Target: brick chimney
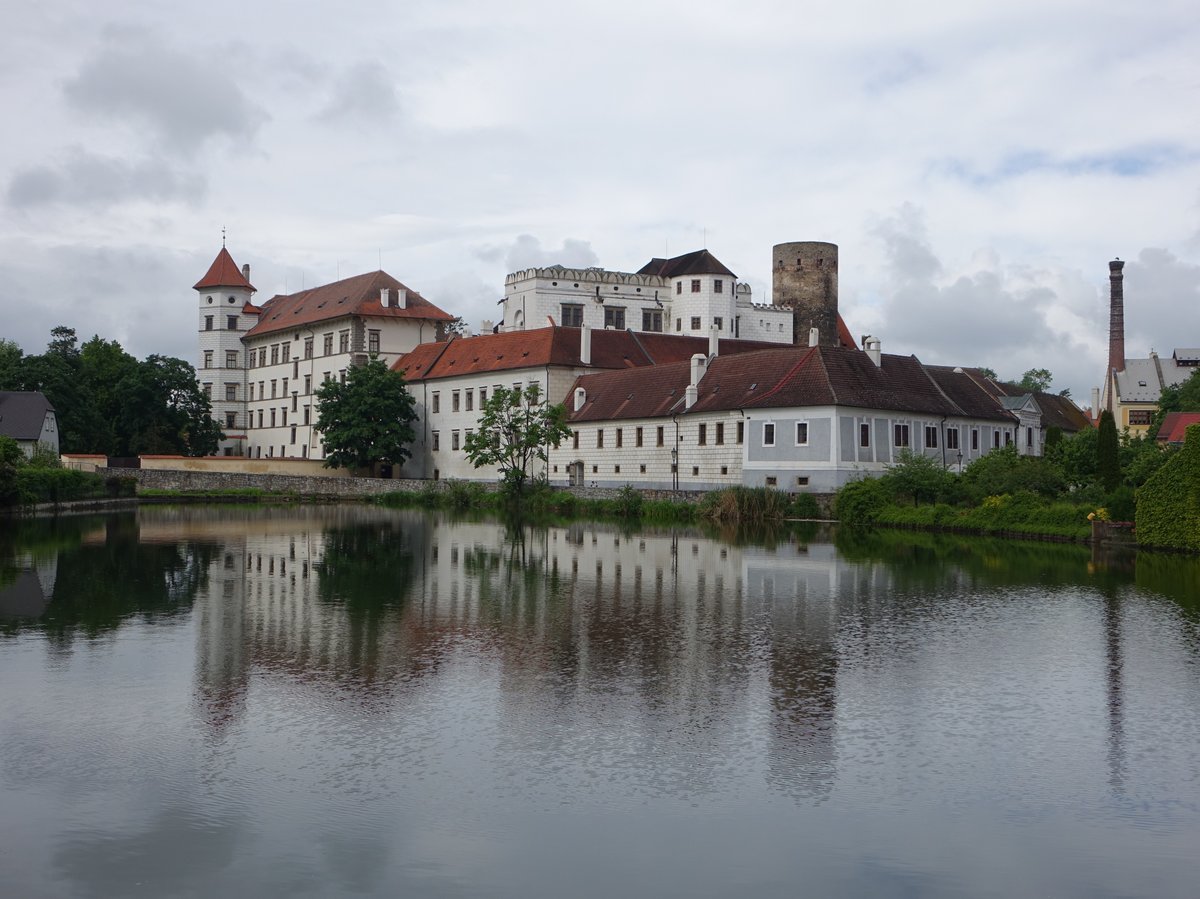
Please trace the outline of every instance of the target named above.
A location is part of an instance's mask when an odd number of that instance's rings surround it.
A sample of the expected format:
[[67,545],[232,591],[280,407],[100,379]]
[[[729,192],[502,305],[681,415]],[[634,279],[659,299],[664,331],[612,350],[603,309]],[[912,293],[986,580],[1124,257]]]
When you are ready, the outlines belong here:
[[1110,323],[1108,371],[1123,371],[1126,367],[1124,343],[1123,276],[1124,262],[1118,259],[1109,262],[1110,278]]

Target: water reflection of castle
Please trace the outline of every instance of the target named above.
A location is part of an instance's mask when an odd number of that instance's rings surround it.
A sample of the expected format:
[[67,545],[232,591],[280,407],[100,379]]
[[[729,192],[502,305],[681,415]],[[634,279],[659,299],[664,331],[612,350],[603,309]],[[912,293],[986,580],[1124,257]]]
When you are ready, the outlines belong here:
[[[705,768],[707,758],[728,756],[730,741],[752,739],[748,726],[769,740],[767,776],[776,787],[799,796],[817,796],[833,781],[839,618],[887,583],[882,567],[839,562],[832,545],[785,542],[773,548],[730,546],[686,530],[626,534],[611,526],[588,523],[511,533],[501,523],[439,523],[421,514],[355,507],[321,507],[298,510],[256,510],[231,521],[227,511],[161,519],[143,510],[143,537],[220,541],[223,545],[208,571],[208,591],[195,600],[197,700],[203,717],[216,731],[240,716],[253,677],[286,677],[291,690],[333,693],[384,709],[413,684],[464,658],[494,666],[501,728],[510,721],[509,740],[526,740],[529,715],[573,714],[581,696],[606,697],[599,705],[648,752],[677,753],[693,784],[719,775]],[[356,560],[373,551],[381,554],[361,573]]]

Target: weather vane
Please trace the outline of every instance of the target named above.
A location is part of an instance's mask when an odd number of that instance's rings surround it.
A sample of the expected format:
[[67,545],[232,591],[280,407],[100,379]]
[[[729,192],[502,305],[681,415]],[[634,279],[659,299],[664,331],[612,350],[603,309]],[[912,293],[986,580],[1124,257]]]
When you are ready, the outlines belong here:
[[222,247],[225,248],[226,242],[226,229],[224,225],[222,228]]

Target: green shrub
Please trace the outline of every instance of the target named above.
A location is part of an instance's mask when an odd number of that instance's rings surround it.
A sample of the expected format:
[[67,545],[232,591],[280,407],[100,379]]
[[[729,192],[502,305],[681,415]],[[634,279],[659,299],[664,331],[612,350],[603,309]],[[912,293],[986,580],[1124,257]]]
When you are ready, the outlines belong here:
[[706,494],[699,506],[698,513],[701,518],[717,523],[733,524],[778,521],[787,516],[790,502],[788,495],[769,488],[754,488],[737,486]]
[[793,497],[789,511],[789,517],[805,519],[820,519],[826,517],[814,496],[807,493],[799,493]]
[[849,482],[839,490],[835,498],[834,513],[839,522],[855,526],[875,524],[882,510],[890,503],[890,497],[886,488],[878,479],[867,477],[862,479]]
[[1193,425],[1187,428],[1184,446],[1159,468],[1138,491],[1136,511],[1136,536],[1139,544],[1200,551],[1200,425]]
[[16,470],[16,485],[19,501],[24,504],[55,503],[104,497],[109,494],[103,478],[94,473],[56,468],[25,466]]
[[641,492],[626,484],[620,489],[614,510],[616,514],[629,518],[640,518],[642,514],[644,499]]

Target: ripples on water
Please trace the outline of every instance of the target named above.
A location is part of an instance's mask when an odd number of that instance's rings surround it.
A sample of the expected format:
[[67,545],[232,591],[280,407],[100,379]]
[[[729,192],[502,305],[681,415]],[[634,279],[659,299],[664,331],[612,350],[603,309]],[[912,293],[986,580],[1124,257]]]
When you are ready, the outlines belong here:
[[785,533],[768,544],[734,545],[691,531],[626,533],[606,524],[517,530],[493,523],[452,523],[418,514],[341,507],[308,509],[145,509],[136,515],[36,523],[0,541],[0,790],[0,894],[59,896],[262,894],[570,895],[1194,896],[1193,854],[1200,837],[1200,583],[1195,560],[1170,557],[1092,558],[1086,550],[884,534],[872,538]]

